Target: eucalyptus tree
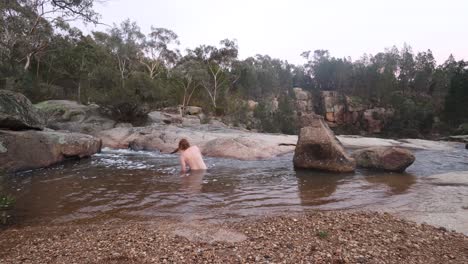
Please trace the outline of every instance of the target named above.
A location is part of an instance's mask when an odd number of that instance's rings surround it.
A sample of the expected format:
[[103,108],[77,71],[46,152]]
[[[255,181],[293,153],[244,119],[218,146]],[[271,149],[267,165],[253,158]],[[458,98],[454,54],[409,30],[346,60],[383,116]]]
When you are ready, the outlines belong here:
[[231,79],[230,72],[232,68],[233,62],[237,60],[238,52],[238,47],[235,40],[223,39],[220,43],[221,47],[201,45],[193,50],[188,50],[188,56],[200,62],[204,66],[205,70],[202,76],[201,84],[209,96],[212,105],[216,110],[218,107],[218,100],[222,92],[226,92],[233,83],[237,81],[238,78]]
[[172,31],[168,29],[162,28],[151,27],[151,31],[144,42],[142,47],[143,51],[140,55],[139,62],[144,66],[147,71],[150,78],[154,79],[160,74],[163,67],[169,68],[175,65],[180,56],[179,50],[172,46],[176,46],[180,44],[177,34]]
[[125,81],[135,69],[141,55],[145,37],[136,23],[127,19],[120,24],[120,26],[114,25],[107,33],[101,32],[92,32],[96,41],[105,47],[111,53],[115,60],[115,66],[117,67],[119,74],[122,88],[125,88]]
[[26,71],[30,69],[32,61],[37,54],[46,52],[49,46],[55,28],[61,28],[64,22],[75,20],[82,20],[86,22],[98,23],[99,16],[93,9],[94,0],[82,0],[78,1],[62,0],[7,0],[0,3],[0,33],[2,36],[0,39],[0,53],[4,59],[10,63],[19,63],[23,65],[23,70]]
[[[202,64],[198,61],[193,59],[188,56],[184,56],[180,61],[174,68],[171,73],[171,77],[175,84],[176,92],[179,102],[183,110],[189,105],[192,98],[196,91],[200,89],[201,85],[201,80],[200,78],[205,70]],[[184,112],[182,110],[182,115]]]

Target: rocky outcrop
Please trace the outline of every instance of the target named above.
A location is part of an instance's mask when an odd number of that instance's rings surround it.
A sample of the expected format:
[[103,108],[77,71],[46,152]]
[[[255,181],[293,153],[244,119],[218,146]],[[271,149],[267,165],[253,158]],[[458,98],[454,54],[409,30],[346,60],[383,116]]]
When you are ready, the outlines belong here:
[[210,156],[232,158],[246,160],[265,159],[292,152],[297,141],[297,136],[277,135],[247,132],[209,124],[199,126],[195,129],[191,127],[182,127],[171,125],[159,125],[155,124],[150,127],[116,128],[100,132],[98,135],[102,140],[104,147],[117,148],[128,148],[136,150],[160,151],[164,153],[172,152],[177,146],[180,139],[186,138],[194,145],[198,145],[205,155]]
[[313,98],[310,92],[306,91],[305,91],[301,88],[295,87],[297,88],[293,88],[293,90],[295,97],[295,103],[296,111],[299,113],[306,114],[314,112],[313,102]]
[[353,96],[347,96],[337,91],[321,91],[319,95],[315,98],[308,92],[300,88],[294,88],[295,100],[295,105],[296,111],[299,117],[304,115],[313,114],[315,109],[323,116],[328,125],[338,131],[349,133],[376,134],[381,133],[388,122],[394,115],[394,110],[374,106],[369,103],[364,102],[361,98]]
[[31,103],[24,95],[10,91],[6,90],[0,90],[0,129],[19,130],[33,129],[40,130],[44,129],[44,122],[43,118],[40,113]]
[[214,139],[203,144],[202,149],[203,155],[215,157],[230,158],[242,160],[251,160],[266,159],[291,152],[292,147],[278,144],[272,144],[266,140],[256,139],[252,139],[247,136],[240,136],[238,137],[231,137]]
[[402,172],[408,167],[415,161],[415,157],[412,152],[406,149],[395,147],[372,147],[358,150],[352,153],[352,156],[356,161],[359,167],[389,171]]
[[201,121],[200,122],[200,117],[195,115],[187,115],[182,117],[180,114],[171,113],[158,111],[153,111],[148,114],[148,124],[164,124],[168,125],[170,124],[174,125],[187,126],[193,126],[200,125]]
[[377,108],[371,108],[373,109],[368,109],[363,112],[363,116],[364,124],[366,128],[369,133],[381,133],[383,128],[387,122],[394,114],[394,113],[393,109]]
[[301,128],[293,159],[294,167],[296,168],[313,169],[334,172],[350,172],[354,171],[356,165],[354,160],[347,155],[341,144],[335,137],[333,133],[324,121],[322,117],[315,117],[311,122],[309,126]]
[[14,131],[0,130],[0,171],[13,172],[38,168],[49,166],[69,158],[81,158],[90,156],[100,151],[101,145],[101,141],[98,139],[89,135],[85,135],[76,133],[68,133],[49,131],[36,131],[32,130],[26,131]]
[[105,116],[99,106],[94,104],[88,105],[83,105],[73,101],[63,100],[48,100],[35,105],[44,113],[46,119],[47,127],[56,130],[67,130],[69,131],[94,135],[100,131],[112,128],[116,125],[115,121]]

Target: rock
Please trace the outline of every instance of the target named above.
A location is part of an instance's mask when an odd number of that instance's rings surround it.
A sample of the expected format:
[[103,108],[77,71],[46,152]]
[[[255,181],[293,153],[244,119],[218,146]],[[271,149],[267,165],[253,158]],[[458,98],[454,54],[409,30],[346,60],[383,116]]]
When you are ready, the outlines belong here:
[[203,153],[209,156],[226,157],[246,160],[247,159],[265,159],[292,152],[294,149],[294,143],[298,141],[296,136],[276,135],[248,132],[221,127],[208,124],[195,127],[180,127],[172,125],[155,125],[150,127],[116,128],[101,132],[97,135],[101,138],[104,147],[117,148],[128,148],[136,150],[160,151],[164,153],[172,152],[177,146],[180,139],[187,138],[191,144],[199,146]]
[[297,88],[293,88],[293,89],[295,96],[295,101],[296,111],[299,113],[304,114],[308,114],[313,113],[313,102],[311,93],[307,91],[305,91],[301,88],[295,87]]
[[130,128],[134,126],[130,123],[118,123],[114,126],[117,128]]
[[333,133],[321,117],[317,117],[312,120],[310,125],[301,129],[294,155],[293,161],[295,168],[314,169],[335,172],[350,172],[354,171],[356,165],[354,160],[347,155],[341,144],[335,137]]
[[312,99],[311,98],[310,92],[305,91],[301,88],[297,87],[293,89],[295,95],[295,99],[300,101],[304,101]]
[[432,175],[426,178],[429,180],[434,184],[444,185],[463,186],[468,186],[468,171],[453,171],[455,172],[451,172],[440,174]]
[[13,172],[46,167],[62,161],[69,158],[81,158],[90,156],[100,151],[101,147],[101,141],[93,136],[75,133],[70,133],[28,130],[30,131],[14,131],[0,130],[0,171]]
[[366,125],[365,125],[368,133],[380,133],[386,122],[394,113],[393,110],[389,109],[381,108],[371,108],[373,109],[368,109],[364,111],[363,116],[363,120],[364,120]]
[[357,164],[359,167],[398,172],[402,172],[408,167],[415,161],[415,157],[412,152],[406,149],[395,147],[372,147],[359,150],[352,153],[352,157],[356,160]]
[[182,125],[185,126],[196,126],[201,124],[200,119],[199,117],[195,116],[186,116],[182,118]]
[[157,111],[153,111],[148,114],[149,121],[152,123],[161,124],[182,124],[183,121],[181,116],[179,115],[181,114]]
[[201,107],[193,106],[186,106],[185,109],[185,114],[192,115],[197,115],[202,113],[202,109]]
[[239,136],[240,137],[219,138],[206,142],[202,147],[202,153],[207,156],[229,158],[244,160],[252,160],[265,159],[290,152],[290,148],[270,144],[266,141],[257,139],[250,139],[249,137]]
[[19,130],[32,129],[41,130],[44,128],[45,124],[44,120],[40,113],[31,103],[24,95],[7,90],[0,90],[0,129]]
[[36,106],[43,111],[46,118],[47,127],[57,130],[67,130],[69,131],[94,135],[98,132],[112,128],[116,125],[115,121],[105,116],[99,106],[94,104],[87,105],[83,105],[74,101],[64,100],[49,100],[36,104]]
[[254,111],[257,106],[258,106],[258,102],[252,100],[248,100],[247,102],[247,106],[249,111]]

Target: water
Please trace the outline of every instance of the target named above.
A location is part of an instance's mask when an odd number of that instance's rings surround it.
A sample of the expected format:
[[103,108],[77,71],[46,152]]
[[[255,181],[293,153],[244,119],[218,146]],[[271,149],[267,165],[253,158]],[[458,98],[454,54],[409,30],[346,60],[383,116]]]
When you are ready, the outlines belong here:
[[173,217],[186,221],[197,219],[222,220],[247,216],[302,211],[310,209],[365,209],[390,211],[415,220],[444,225],[468,233],[468,185],[434,185],[426,176],[453,171],[468,171],[468,151],[461,145],[455,149],[447,151],[415,151],[416,161],[404,174],[394,173],[381,173],[364,170],[359,170],[352,174],[330,174],[307,171],[295,171],[292,165],[292,154],[268,160],[256,161],[243,161],[215,158],[205,158],[210,171],[203,173],[180,175],[177,156],[150,152],[136,152],[125,150],[106,150],[90,159],[65,163],[54,167],[7,176],[3,181],[4,191],[16,197],[15,218],[18,223],[26,225],[53,223],[111,221],[118,220],[131,221],[150,220],[156,217]]

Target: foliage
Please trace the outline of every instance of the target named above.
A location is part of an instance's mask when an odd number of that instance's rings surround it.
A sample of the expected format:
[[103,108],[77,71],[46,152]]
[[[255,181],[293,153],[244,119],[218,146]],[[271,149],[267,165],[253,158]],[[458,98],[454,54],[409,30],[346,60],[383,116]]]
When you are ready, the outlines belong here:
[[[127,19],[105,31],[95,31],[88,35],[69,25],[69,21],[77,19],[96,24],[100,16],[93,9],[93,0],[70,1],[58,0],[29,1],[25,0],[9,0],[0,2],[0,87],[21,91],[33,101],[52,99],[71,99],[85,104],[94,102],[106,107],[120,120],[130,121],[140,118],[151,108],[179,105],[183,107],[194,105],[201,106],[208,115],[221,115],[231,122],[269,132],[296,133],[295,118],[291,89],[296,86],[306,89],[316,98],[325,90],[338,91],[369,106],[395,109],[395,116],[387,129],[388,133],[408,132],[414,135],[429,133],[435,128],[447,130],[456,128],[462,123],[467,122],[467,95],[468,75],[465,61],[456,61],[452,55],[442,65],[437,65],[431,50],[414,53],[410,45],[405,44],[400,49],[394,46],[372,55],[367,53],[354,62],[350,57],[341,58],[333,57],[328,50],[306,51],[302,55],[306,60],[305,65],[296,65],[265,55],[259,55],[239,60],[237,41],[230,39],[221,40],[218,45],[203,45],[187,50],[183,55],[179,50],[179,35],[168,29],[152,26],[148,34],[144,34],[137,24]],[[260,102],[252,117],[246,106],[247,99]]]

